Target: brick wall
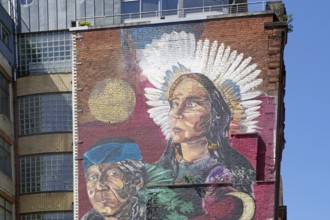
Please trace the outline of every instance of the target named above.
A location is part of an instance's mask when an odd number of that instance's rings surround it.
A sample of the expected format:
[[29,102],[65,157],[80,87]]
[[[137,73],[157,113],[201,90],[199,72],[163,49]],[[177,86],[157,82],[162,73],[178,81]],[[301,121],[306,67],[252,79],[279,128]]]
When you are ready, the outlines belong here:
[[[146,45],[151,43],[153,39],[159,39],[163,33],[180,32],[193,33],[197,39],[209,39],[211,43],[216,40],[226,46],[230,46],[231,50],[244,54],[244,58],[252,57],[251,63],[256,63],[258,68],[262,71],[259,77],[264,81],[256,88],[263,93],[258,99],[262,101],[260,111],[261,115],[258,119],[260,130],[254,133],[234,135],[230,137],[230,144],[239,154],[245,157],[256,171],[256,176],[253,182],[253,197],[256,207],[253,213],[254,219],[270,219],[275,217],[274,209],[276,198],[276,190],[277,172],[275,164],[276,158],[276,140],[278,129],[276,119],[279,113],[278,106],[282,103],[282,98],[279,92],[283,89],[283,73],[282,62],[285,39],[285,29],[269,27],[273,22],[273,15],[265,13],[243,17],[235,17],[212,19],[205,21],[148,25],[103,29],[93,29],[77,33],[79,37],[76,41],[76,57],[78,63],[75,67],[77,71],[77,106],[76,113],[78,117],[78,146],[76,150],[79,158],[92,146],[100,140],[110,137],[123,136],[134,139],[140,147],[144,162],[153,163],[159,160],[168,144],[160,129],[149,117],[144,88],[152,86],[143,74],[138,58],[137,51]],[[100,121],[90,108],[90,98],[96,93],[104,93],[105,82],[110,79],[127,83],[135,93],[134,111],[126,119],[117,122],[105,121]],[[79,217],[83,215],[91,208],[86,191],[82,161],[80,160],[77,169],[79,173],[78,181]],[[109,108],[102,109],[103,114],[115,115],[119,108],[109,105]],[[187,186],[177,186],[188,194],[196,192]],[[123,95],[121,91],[112,91],[112,97],[117,97]],[[240,211],[236,210],[238,216]]]

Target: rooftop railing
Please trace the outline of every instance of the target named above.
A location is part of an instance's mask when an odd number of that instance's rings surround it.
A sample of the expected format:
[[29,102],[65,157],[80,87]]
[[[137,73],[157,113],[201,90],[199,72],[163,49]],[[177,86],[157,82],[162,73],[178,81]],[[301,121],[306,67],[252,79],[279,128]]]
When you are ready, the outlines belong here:
[[253,2],[232,4],[222,4],[209,6],[199,7],[179,8],[170,10],[148,11],[140,11],[132,13],[121,14],[101,16],[88,17],[84,17],[77,19],[78,25],[80,21],[89,21],[92,26],[103,26],[116,25],[124,23],[142,22],[144,21],[154,23],[167,22],[165,21],[193,20],[206,18],[211,15],[225,15],[232,14],[247,13],[260,12],[267,11],[267,3],[273,1],[257,1]]

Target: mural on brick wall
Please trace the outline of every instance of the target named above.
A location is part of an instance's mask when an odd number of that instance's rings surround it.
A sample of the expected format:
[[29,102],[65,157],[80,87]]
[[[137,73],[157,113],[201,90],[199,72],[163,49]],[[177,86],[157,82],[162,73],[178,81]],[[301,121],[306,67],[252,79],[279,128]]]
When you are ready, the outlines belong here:
[[183,31],[174,30],[170,28],[162,33],[157,34],[152,38],[139,40],[139,28],[121,30],[121,59],[113,62],[114,69],[123,69],[122,77],[107,75],[90,80],[91,84],[87,97],[80,96],[81,101],[85,99],[88,109],[78,122],[79,139],[84,143],[78,150],[83,162],[80,166],[83,176],[79,183],[79,201],[86,205],[80,205],[79,212],[80,219],[251,219],[257,218],[257,204],[264,201],[259,200],[255,190],[257,175],[255,158],[247,153],[249,149],[242,147],[238,151],[231,137],[235,135],[260,133],[263,128],[259,122],[263,100],[263,92],[256,88],[263,82],[260,77],[261,71],[251,58],[225,44],[209,38],[200,38],[200,31],[190,31],[188,27]]

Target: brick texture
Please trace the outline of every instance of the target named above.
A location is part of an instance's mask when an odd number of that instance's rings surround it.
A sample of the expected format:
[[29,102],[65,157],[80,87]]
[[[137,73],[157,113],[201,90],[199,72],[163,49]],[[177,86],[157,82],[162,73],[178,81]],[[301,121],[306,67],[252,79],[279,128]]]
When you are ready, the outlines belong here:
[[[220,18],[211,20],[182,23],[174,23],[143,26],[89,30],[80,32],[81,38],[76,40],[77,52],[77,79],[78,89],[77,93],[78,105],[78,132],[79,146],[77,150],[79,158],[92,146],[101,139],[113,136],[126,136],[135,140],[140,146],[144,161],[154,163],[159,159],[164,151],[167,142],[161,132],[160,128],[152,122],[147,112],[149,108],[146,103],[146,99],[144,95],[144,88],[150,86],[142,74],[136,58],[136,50],[155,39],[159,39],[162,33],[170,33],[174,31],[193,32],[198,40],[208,38],[211,42],[215,40],[231,47],[231,51],[237,50],[238,53],[244,53],[244,58],[252,57],[251,63],[256,63],[258,68],[262,71],[259,77],[264,80],[258,88],[263,94],[258,99],[262,101],[258,126],[261,128],[259,133],[232,136],[230,140],[234,149],[248,159],[256,171],[257,176],[253,186],[256,206],[255,220],[271,219],[275,216],[274,209],[276,186],[275,144],[277,128],[276,120],[278,113],[279,93],[283,88],[283,65],[282,61],[285,38],[283,29],[265,29],[265,24],[273,22],[273,15],[269,14],[255,16]],[[128,82],[135,92],[136,98],[136,108],[128,119],[120,123],[102,122],[96,120],[88,106],[88,100],[94,88],[105,79],[119,79]],[[79,217],[92,208],[87,196],[82,165],[82,161],[79,161],[79,183],[78,187],[79,199]],[[186,194],[196,191],[187,188]],[[186,190],[183,186],[181,190]]]

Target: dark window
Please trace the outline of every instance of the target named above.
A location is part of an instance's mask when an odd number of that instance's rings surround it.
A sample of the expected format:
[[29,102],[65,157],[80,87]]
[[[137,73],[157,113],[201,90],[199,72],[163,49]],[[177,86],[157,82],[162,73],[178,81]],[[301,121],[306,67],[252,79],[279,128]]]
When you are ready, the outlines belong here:
[[23,5],[28,5],[32,3],[34,1],[32,0],[19,0],[20,4]]
[[0,23],[0,39],[8,48],[9,46],[9,31],[3,26],[4,25]]
[[222,11],[223,7],[224,1],[220,0],[184,0],[184,6],[186,15],[188,13],[210,12],[211,11]]
[[50,212],[46,213],[37,213],[27,214],[21,215],[21,216],[20,220],[70,220],[74,219],[73,216],[73,212]]
[[176,15],[177,13],[178,4],[178,0],[170,0],[172,1],[164,0],[122,0],[122,6],[121,4],[122,9],[123,19],[130,19],[146,17],[158,17],[168,15]]
[[[19,76],[30,75],[43,74],[63,72],[71,72],[71,35],[69,32],[61,31],[59,32],[54,32],[27,34],[23,34],[19,36],[19,67],[18,72]],[[66,45],[65,47],[62,45]]]
[[0,139],[0,171],[1,171],[9,177],[11,178],[12,176],[11,155],[11,148],[10,144],[9,144],[1,138]]
[[11,220],[13,219],[12,210],[13,207],[11,203],[4,198],[0,196],[0,219],[3,220]]
[[177,13],[178,4],[178,0],[172,0],[170,1],[162,0],[161,4],[162,16],[171,15],[176,15]]
[[124,14],[122,18],[124,19],[139,18],[140,18],[140,1],[138,0],[123,0],[121,6],[122,14]]
[[142,0],[142,17],[154,17],[158,16],[159,7],[158,4],[158,0]]
[[22,194],[29,193],[51,191],[73,191],[73,165],[72,154],[68,153],[63,153],[61,154],[48,154],[40,155],[24,156],[20,157],[20,190]]
[[22,97],[18,99],[19,105],[19,135],[28,135],[41,133],[60,132],[68,132],[72,131],[72,103],[71,94],[65,93],[59,94],[52,94],[34,95],[30,96]]
[[1,73],[0,75],[0,113],[1,113],[5,115],[9,118],[10,114],[10,105],[9,86],[9,82]]

